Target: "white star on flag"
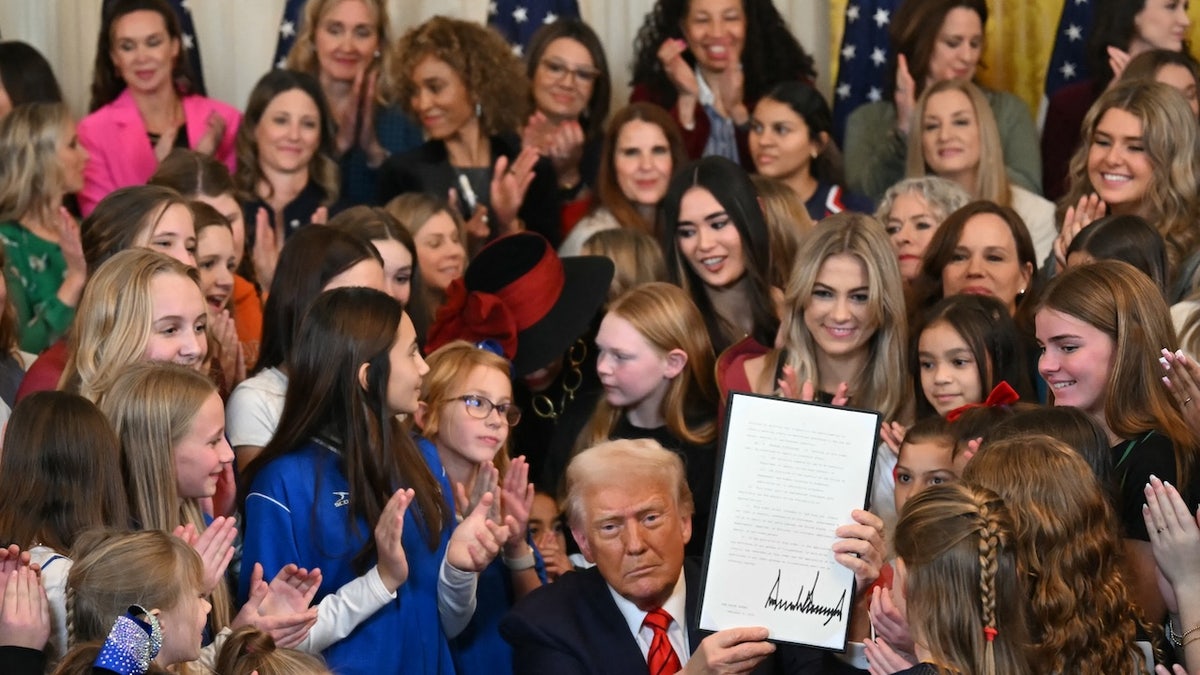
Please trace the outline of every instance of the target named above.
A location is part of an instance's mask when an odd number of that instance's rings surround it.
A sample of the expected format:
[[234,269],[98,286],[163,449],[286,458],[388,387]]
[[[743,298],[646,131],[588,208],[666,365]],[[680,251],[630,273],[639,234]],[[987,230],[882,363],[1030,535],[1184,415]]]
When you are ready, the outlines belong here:
[[558,20],[558,16],[552,12],[548,12],[543,20],[543,24],[552,24]]
[[190,13],[192,9],[191,6],[190,0],[181,0],[180,6],[186,11]]
[[498,14],[498,9],[497,2],[493,1],[489,2],[488,9],[488,15],[491,16]]
[[1080,26],[1074,25],[1070,25],[1067,30],[1066,34],[1070,41],[1074,42],[1082,39],[1082,31]]
[[856,46],[852,44],[844,46],[841,52],[842,56],[847,60],[851,60],[855,57],[856,53]]
[[191,50],[195,48],[195,43],[194,36],[184,33],[182,36],[182,41],[184,49]]
[[296,34],[294,23],[290,21],[284,21],[280,28],[280,35],[284,38],[290,38],[295,36]]
[[886,62],[886,54],[882,48],[877,47],[873,49],[870,59],[877,66],[883,66]]
[[846,17],[847,21],[851,22],[855,21],[859,18],[860,12],[860,8],[856,5],[848,5],[846,12]]
[[846,99],[850,97],[851,93],[851,86],[847,83],[843,83],[837,87],[836,93],[838,97],[842,99]]
[[287,69],[287,61],[285,56],[279,60],[274,66],[278,69]]
[[527,21],[527,8],[520,6],[518,6],[513,10],[512,15],[513,19],[518,23],[523,23]]
[[878,27],[882,27],[888,24],[890,20],[890,15],[888,11],[879,7],[873,16],[873,19],[876,23]]
[[1076,76],[1076,69],[1075,65],[1070,62],[1065,62],[1059,70],[1066,79],[1070,79]]
[[523,46],[519,44],[513,44],[512,47],[512,52],[515,56],[519,57],[523,57]]
[[867,98],[872,102],[876,102],[880,101],[882,97],[880,89],[877,87],[871,87],[868,93]]

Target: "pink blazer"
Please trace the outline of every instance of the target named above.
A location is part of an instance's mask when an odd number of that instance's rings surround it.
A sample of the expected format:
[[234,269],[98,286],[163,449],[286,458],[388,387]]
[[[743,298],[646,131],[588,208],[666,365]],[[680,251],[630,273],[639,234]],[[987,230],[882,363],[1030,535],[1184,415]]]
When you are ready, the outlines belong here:
[[[99,201],[117,188],[144,184],[154,172],[158,164],[144,124],[130,92],[126,89],[115,100],[80,120],[77,131],[79,139],[90,155],[84,174],[84,186],[78,196],[83,216],[89,215]],[[182,98],[189,146],[194,147],[206,132],[208,115],[215,110],[225,121],[224,136],[214,155],[233,171],[237,168],[233,142],[242,116],[238,110],[222,102],[196,95]]]

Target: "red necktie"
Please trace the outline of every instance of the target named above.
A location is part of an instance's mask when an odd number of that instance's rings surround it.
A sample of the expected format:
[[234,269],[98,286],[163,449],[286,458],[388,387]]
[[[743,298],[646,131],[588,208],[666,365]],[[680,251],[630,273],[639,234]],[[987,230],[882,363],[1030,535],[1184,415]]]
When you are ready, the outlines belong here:
[[654,635],[647,656],[649,675],[672,675],[682,670],[682,665],[668,637],[667,630],[673,619],[665,610],[659,608],[649,612],[643,622],[643,626],[650,627]]

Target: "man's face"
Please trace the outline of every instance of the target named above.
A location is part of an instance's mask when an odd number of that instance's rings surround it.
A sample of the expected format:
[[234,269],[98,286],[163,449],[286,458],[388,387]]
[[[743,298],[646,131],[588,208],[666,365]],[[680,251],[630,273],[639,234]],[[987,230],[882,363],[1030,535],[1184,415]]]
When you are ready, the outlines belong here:
[[602,576],[618,593],[645,611],[660,607],[671,594],[681,573],[685,545],[691,538],[691,517],[682,515],[677,507],[674,488],[653,479],[635,479],[619,485],[596,486],[584,495],[584,517],[574,534],[586,558],[597,565]]

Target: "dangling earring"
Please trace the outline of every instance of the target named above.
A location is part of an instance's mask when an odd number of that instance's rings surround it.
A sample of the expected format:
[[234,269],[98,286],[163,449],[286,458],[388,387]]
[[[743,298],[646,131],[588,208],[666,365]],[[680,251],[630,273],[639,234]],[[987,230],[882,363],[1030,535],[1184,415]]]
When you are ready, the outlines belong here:
[[480,102],[476,102],[474,110],[475,115],[478,119],[482,117],[482,106]]
[[374,53],[374,58],[376,58],[377,59],[381,57],[381,52],[380,50],[376,50]]

